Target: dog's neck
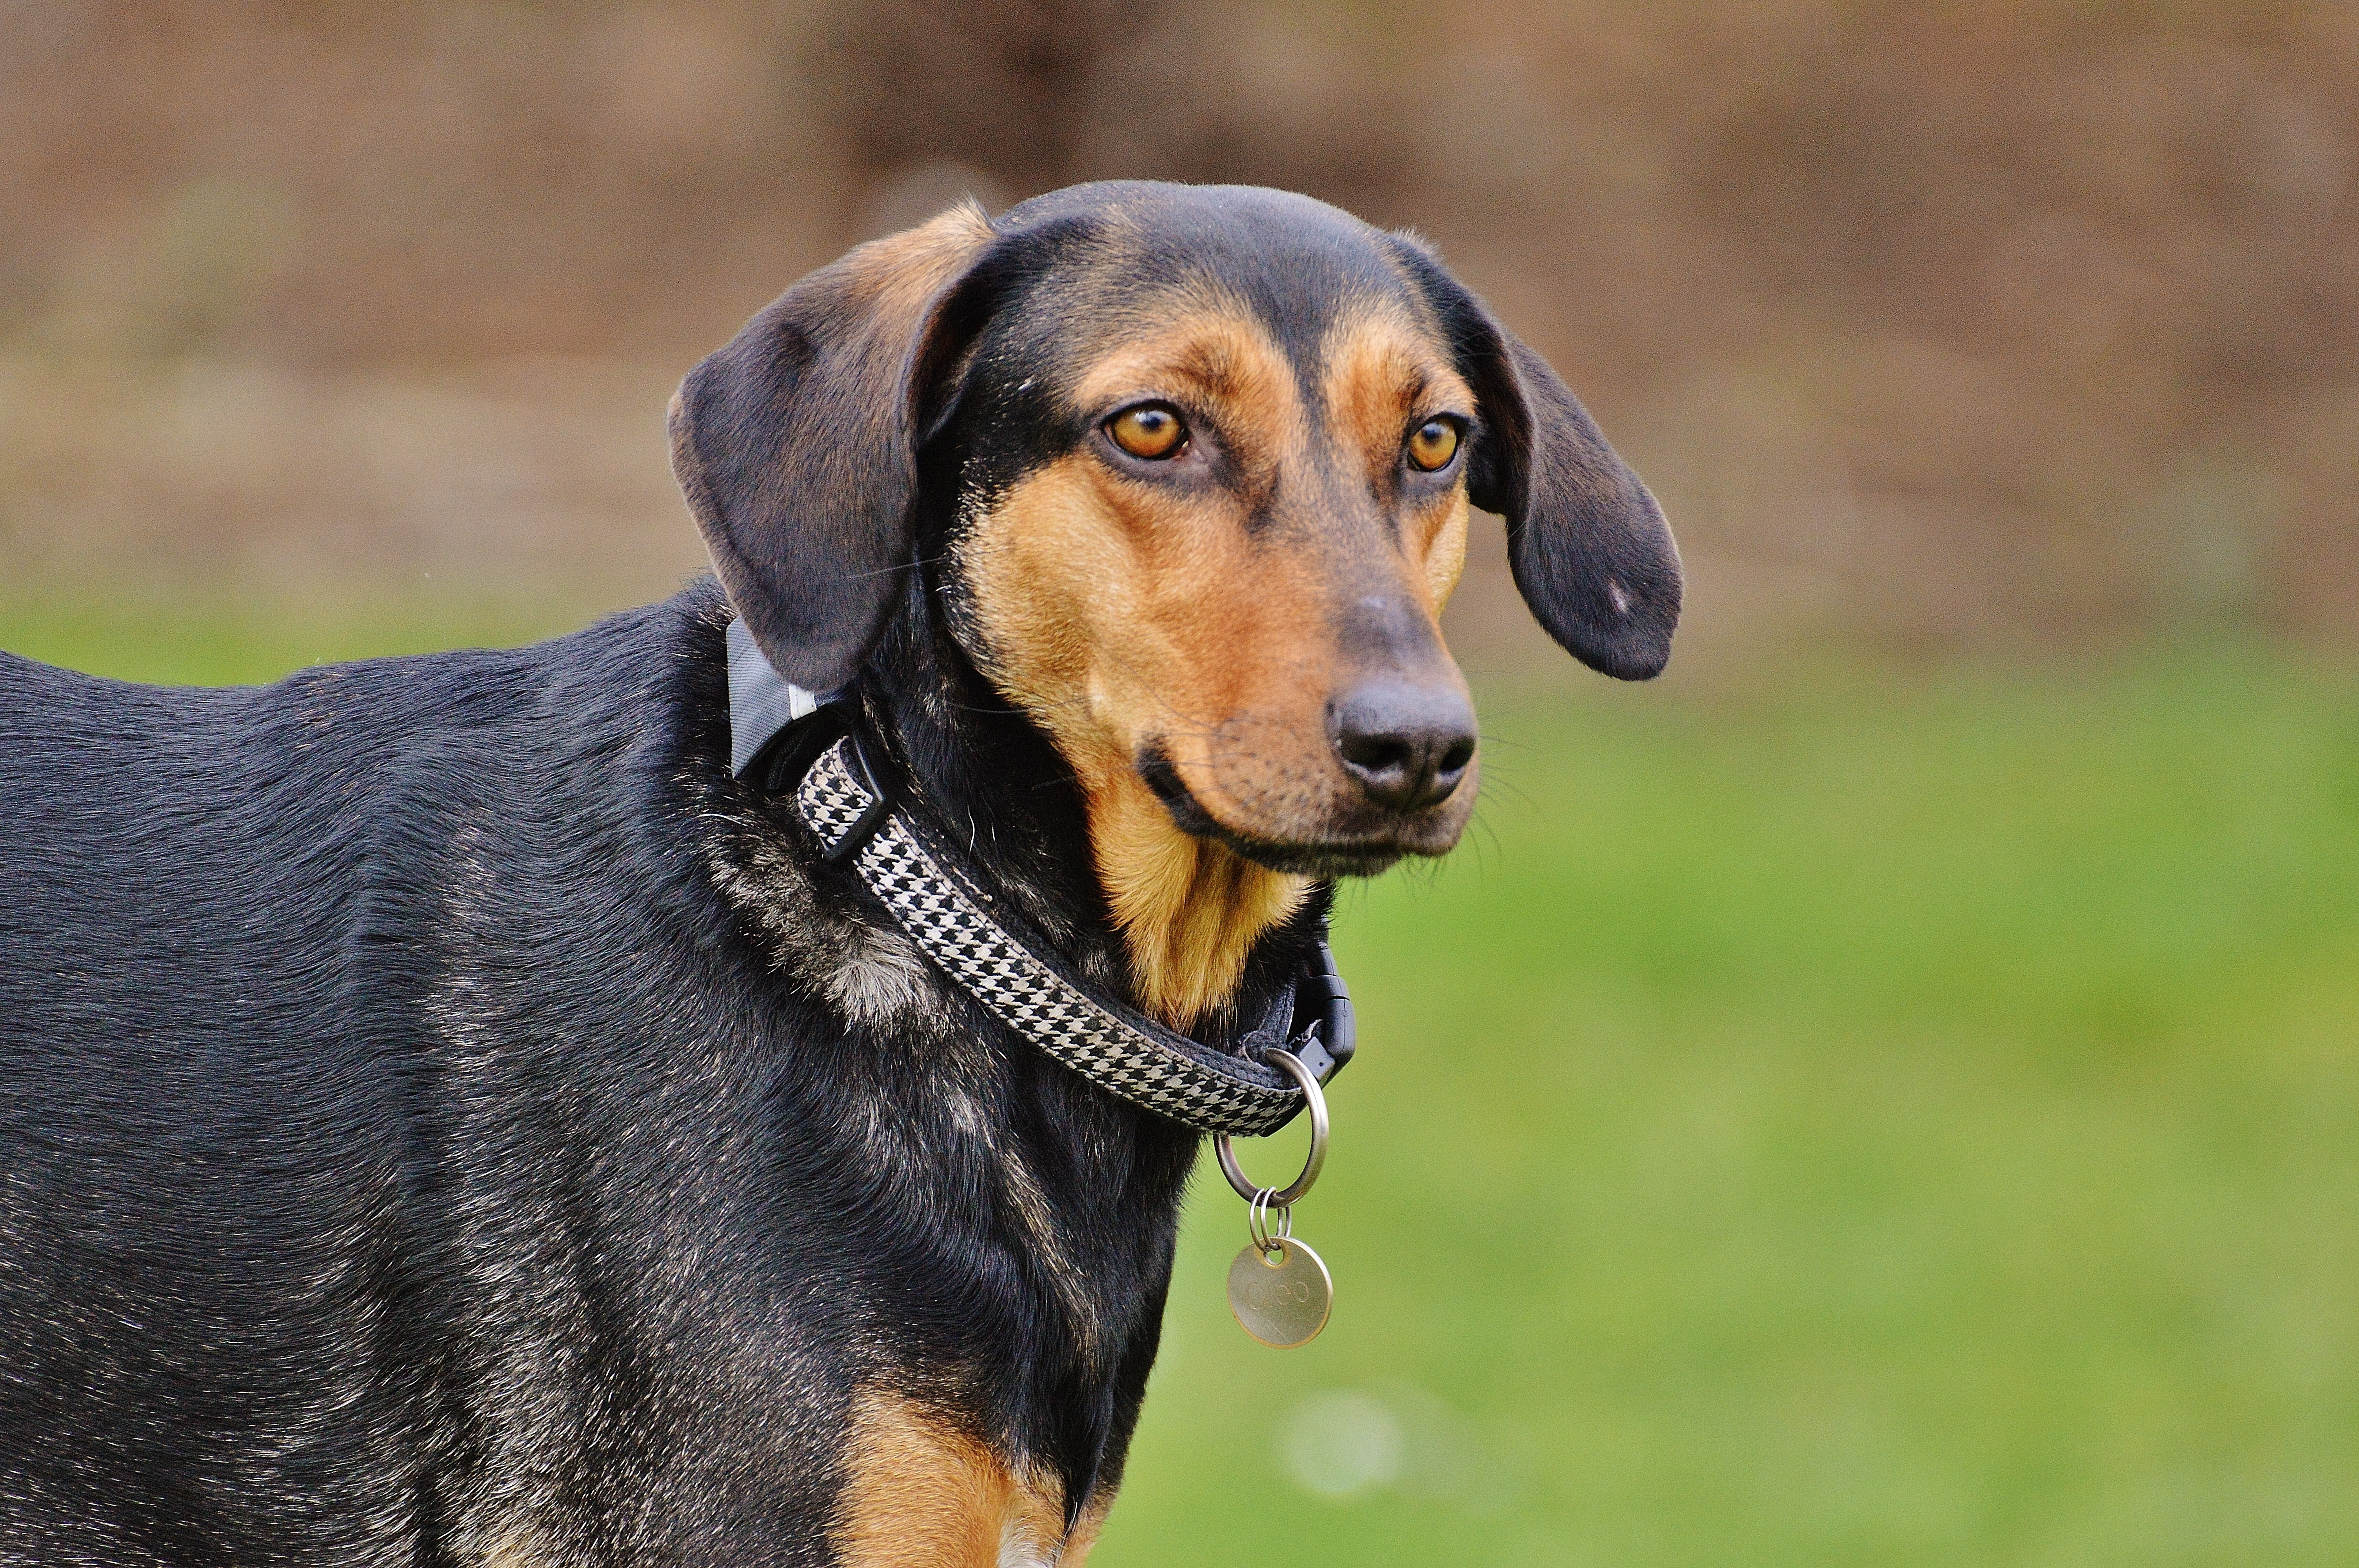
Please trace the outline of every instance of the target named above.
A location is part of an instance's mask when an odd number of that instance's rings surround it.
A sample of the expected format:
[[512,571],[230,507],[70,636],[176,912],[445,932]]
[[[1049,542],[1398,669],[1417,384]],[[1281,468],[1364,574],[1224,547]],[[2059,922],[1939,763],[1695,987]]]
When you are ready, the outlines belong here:
[[1296,925],[1310,930],[1327,903],[1320,891],[1252,865],[1227,849],[1183,835],[1136,772],[1101,779],[1085,775],[1029,718],[993,688],[945,625],[929,586],[919,580],[870,662],[861,685],[867,714],[940,826],[996,870],[1023,910],[1086,976],[1179,1030],[1218,1028],[1266,988],[1258,948],[1299,946],[1284,939]]
[[1178,1029],[1225,1009],[1234,996],[1254,943],[1296,910],[1308,890],[1307,879],[1275,872],[1247,861],[1224,846],[1189,836],[1175,826],[1165,805],[1147,785],[1126,757],[1083,782],[1083,792],[1095,867],[1126,949],[1140,1007]]

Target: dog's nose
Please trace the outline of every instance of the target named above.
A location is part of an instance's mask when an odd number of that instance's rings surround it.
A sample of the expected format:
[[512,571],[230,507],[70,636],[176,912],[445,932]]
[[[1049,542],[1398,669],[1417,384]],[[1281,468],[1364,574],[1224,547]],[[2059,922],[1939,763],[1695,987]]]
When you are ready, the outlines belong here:
[[1330,711],[1335,750],[1344,768],[1376,805],[1399,813],[1419,810],[1447,799],[1462,781],[1475,752],[1474,714],[1467,696],[1451,687],[1392,680],[1364,683],[1332,702]]

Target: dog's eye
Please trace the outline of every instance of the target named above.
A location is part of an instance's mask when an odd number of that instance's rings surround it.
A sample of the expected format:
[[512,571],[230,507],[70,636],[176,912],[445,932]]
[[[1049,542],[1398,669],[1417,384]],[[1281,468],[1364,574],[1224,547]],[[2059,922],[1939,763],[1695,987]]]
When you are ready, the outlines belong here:
[[1112,439],[1127,454],[1144,460],[1158,460],[1175,457],[1186,440],[1186,429],[1176,410],[1165,405],[1148,404],[1126,409],[1114,416],[1107,427]]
[[1461,438],[1459,429],[1454,422],[1438,418],[1425,422],[1410,434],[1406,446],[1410,464],[1421,470],[1430,472],[1445,468],[1457,453]]

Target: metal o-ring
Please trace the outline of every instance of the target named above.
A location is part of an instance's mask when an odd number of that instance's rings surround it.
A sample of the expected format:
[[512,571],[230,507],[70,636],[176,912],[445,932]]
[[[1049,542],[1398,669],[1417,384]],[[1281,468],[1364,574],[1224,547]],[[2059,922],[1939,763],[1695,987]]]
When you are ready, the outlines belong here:
[[1266,1257],[1284,1247],[1291,1238],[1291,1207],[1277,1206],[1274,1201],[1277,1195],[1277,1189],[1261,1188],[1249,1202],[1248,1219],[1249,1238],[1254,1247]]
[[[1329,1134],[1329,1116],[1321,1087],[1310,1069],[1290,1052],[1272,1051],[1269,1058],[1295,1079],[1306,1097],[1311,1119],[1311,1142],[1306,1162],[1298,1179],[1287,1188],[1274,1190],[1266,1201],[1270,1208],[1284,1208],[1299,1200],[1313,1185],[1323,1165]],[[1224,1175],[1238,1195],[1252,1204],[1266,1190],[1250,1182],[1242,1172],[1225,1132],[1214,1135],[1215,1156]]]

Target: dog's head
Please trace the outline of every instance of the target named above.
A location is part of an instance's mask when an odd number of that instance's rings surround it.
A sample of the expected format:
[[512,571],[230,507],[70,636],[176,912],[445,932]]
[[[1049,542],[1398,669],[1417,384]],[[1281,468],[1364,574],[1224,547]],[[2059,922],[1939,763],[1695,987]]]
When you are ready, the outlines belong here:
[[859,249],[798,285],[689,376],[673,408],[674,465],[733,601],[774,665],[795,683],[823,691],[852,680],[897,605],[925,517],[945,518],[944,611],[962,646],[989,678],[1050,736],[1083,784],[1103,857],[1099,818],[1153,812],[1160,826],[1286,873],[1366,872],[1455,844],[1475,795],[1475,716],[1436,619],[1460,572],[1471,504],[1505,516],[1517,586],[1542,626],[1585,664],[1624,679],[1652,676],[1665,663],[1681,598],[1679,558],[1658,506],[1562,383],[1419,244],[1306,198],[1265,189],[1119,183],[1076,187],[1022,204],[995,222],[970,207]]

